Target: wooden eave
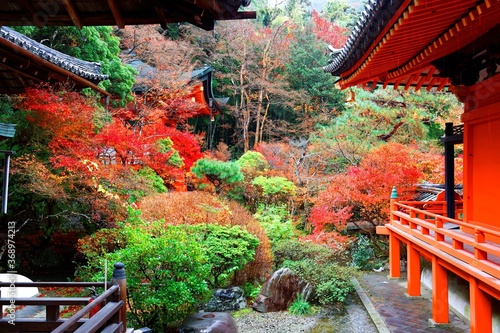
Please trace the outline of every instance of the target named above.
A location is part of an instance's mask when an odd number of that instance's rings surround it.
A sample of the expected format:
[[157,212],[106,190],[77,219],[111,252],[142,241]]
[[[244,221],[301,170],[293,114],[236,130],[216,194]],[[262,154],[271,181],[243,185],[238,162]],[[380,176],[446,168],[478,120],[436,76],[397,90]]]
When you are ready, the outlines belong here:
[[[378,84],[385,86],[390,85],[407,88],[414,87],[418,90],[422,87],[442,89],[452,84],[450,78],[443,74],[436,64],[441,59],[460,50],[481,36],[494,29],[498,30],[500,19],[500,0],[479,1],[475,0],[455,0],[451,1],[433,0],[404,0],[401,5],[378,35],[370,41],[367,36],[362,42],[371,42],[365,53],[341,72],[339,83],[341,88],[357,85],[367,85],[372,86]],[[348,61],[347,57],[334,64],[339,68]],[[346,45],[347,48],[359,47],[359,45]],[[342,55],[349,55],[349,50],[345,49]],[[330,72],[335,72],[335,66],[330,66]],[[476,54],[468,54],[472,59]]]
[[121,28],[127,25],[159,24],[165,27],[169,23],[187,22],[206,30],[213,30],[215,20],[252,19],[256,17],[256,13],[252,11],[239,11],[240,7],[244,7],[250,5],[250,0],[54,0],[50,1],[42,0],[3,0],[0,9],[0,25],[15,26],[64,26],[73,25],[79,28],[86,26],[117,26]]
[[[28,44],[24,40],[20,43],[23,47],[5,38],[0,37],[0,94],[18,94],[24,92],[25,88],[36,86],[44,82],[57,82],[68,83],[74,89],[90,88],[97,91],[102,95],[107,96],[111,94],[99,87],[96,83],[108,77],[99,73],[89,72],[80,69],[76,70],[79,66],[71,64],[71,57],[67,56],[64,61],[74,68],[73,71],[63,68],[60,63],[64,60],[57,56],[56,51],[43,46],[36,42],[32,41],[34,45]],[[25,48],[35,47],[39,52],[35,53]],[[53,62],[43,58],[42,55],[47,55]],[[77,59],[73,60],[83,63],[88,63]],[[85,77],[90,75],[95,79],[90,79]],[[50,54],[44,51],[50,51]]]

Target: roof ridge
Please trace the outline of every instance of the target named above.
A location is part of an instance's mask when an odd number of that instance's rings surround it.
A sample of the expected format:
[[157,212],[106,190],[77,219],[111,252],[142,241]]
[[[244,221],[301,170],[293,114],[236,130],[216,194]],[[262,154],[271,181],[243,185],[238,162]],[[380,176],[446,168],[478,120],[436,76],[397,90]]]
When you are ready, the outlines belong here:
[[100,81],[108,79],[109,76],[101,73],[101,63],[93,62],[83,60],[73,57],[51,48],[36,41],[6,26],[0,26],[0,37],[30,52],[39,57],[73,73],[83,78],[93,81]]

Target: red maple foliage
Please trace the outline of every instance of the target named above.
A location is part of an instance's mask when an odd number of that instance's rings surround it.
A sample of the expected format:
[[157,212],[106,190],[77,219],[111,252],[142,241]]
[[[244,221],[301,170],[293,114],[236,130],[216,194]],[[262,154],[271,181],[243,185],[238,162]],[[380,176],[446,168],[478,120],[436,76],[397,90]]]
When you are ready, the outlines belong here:
[[91,143],[95,135],[92,119],[94,113],[94,109],[83,96],[75,92],[67,91],[62,91],[58,92],[53,90],[40,88],[28,88],[23,98],[20,107],[27,110],[27,119],[37,127],[44,130],[44,134],[49,141],[48,145],[51,152],[50,161],[57,167],[63,167],[70,171],[77,171],[86,172],[88,168],[83,161],[95,160],[95,152],[94,147]]
[[348,221],[368,221],[375,225],[380,224],[387,220],[389,205],[389,198],[394,185],[397,189],[400,200],[408,200],[414,195],[415,185],[425,177],[421,167],[429,164],[423,162],[428,158],[435,159],[435,155],[427,155],[419,152],[414,146],[404,145],[396,143],[389,143],[373,149],[366,155],[358,166],[349,167],[346,173],[335,175],[331,183],[324,191],[320,193],[309,217],[309,221],[313,227],[313,233],[309,238],[313,240],[318,240],[322,242],[331,241],[330,237],[335,236],[337,241],[347,240],[339,237],[339,233],[345,230]]
[[317,11],[313,10],[312,15],[314,26],[314,30],[318,38],[330,44],[334,47],[339,48],[343,47],[347,40],[348,34],[348,29],[344,28],[321,17]]

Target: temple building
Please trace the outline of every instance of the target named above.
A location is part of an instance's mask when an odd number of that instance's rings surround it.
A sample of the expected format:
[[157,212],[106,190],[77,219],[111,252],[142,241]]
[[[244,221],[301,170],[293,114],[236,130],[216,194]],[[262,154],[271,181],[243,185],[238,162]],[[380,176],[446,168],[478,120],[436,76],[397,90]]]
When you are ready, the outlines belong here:
[[[358,85],[366,88],[447,90],[455,94],[464,104],[461,124],[447,126],[444,137],[446,168],[446,192],[442,210],[428,210],[425,202],[397,200],[397,188],[392,192],[390,220],[383,226],[378,228],[377,233],[389,235],[390,253],[390,278],[401,277],[400,263],[401,249],[406,247],[408,296],[420,296],[422,279],[421,268],[422,259],[430,263],[433,312],[431,321],[436,324],[448,323],[451,289],[450,277],[458,277],[463,282],[462,289],[468,289],[464,316],[469,318],[472,333],[485,333],[500,330],[494,318],[498,313],[500,295],[500,223],[495,202],[500,199],[500,147],[500,74],[499,36],[500,32],[500,0],[370,0],[353,32],[342,49],[332,52],[330,62],[324,69],[339,78],[338,83],[342,89]],[[453,181],[453,146],[463,142],[464,163],[463,196],[456,197]]]

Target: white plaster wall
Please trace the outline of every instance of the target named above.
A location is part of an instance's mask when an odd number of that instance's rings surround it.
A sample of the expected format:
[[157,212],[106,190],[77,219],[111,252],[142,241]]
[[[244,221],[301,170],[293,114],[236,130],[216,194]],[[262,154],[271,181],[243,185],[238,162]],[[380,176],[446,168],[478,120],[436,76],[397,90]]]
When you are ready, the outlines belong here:
[[[468,323],[470,320],[469,286],[468,282],[458,277],[452,273],[448,273],[448,280],[449,290],[448,292],[449,304],[452,311],[463,319],[465,319]],[[432,272],[431,267],[427,267],[422,270],[421,277],[421,281],[423,285],[432,290]],[[500,333],[500,309],[493,306],[493,320],[492,318],[493,333]]]

